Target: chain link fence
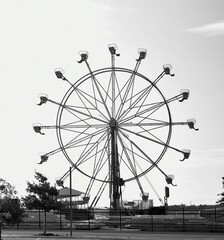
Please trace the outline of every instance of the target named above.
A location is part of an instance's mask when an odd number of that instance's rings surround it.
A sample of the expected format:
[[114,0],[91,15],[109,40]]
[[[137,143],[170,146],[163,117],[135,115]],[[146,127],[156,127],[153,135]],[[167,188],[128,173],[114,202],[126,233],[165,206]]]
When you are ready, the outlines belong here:
[[[84,229],[88,230],[97,229],[104,229],[104,230],[113,228],[124,229],[137,229],[142,231],[159,232],[224,232],[224,207],[187,207],[181,206],[183,207],[157,207],[146,210],[124,209],[113,210],[107,209],[73,209],[72,213],[73,217],[72,224],[72,229]],[[70,209],[61,209],[60,211],[47,213],[47,230],[59,230],[70,229]],[[44,223],[44,212],[36,210],[38,211],[26,211],[26,214],[23,223],[16,224],[12,226],[4,225],[3,228],[30,229],[43,229]]]

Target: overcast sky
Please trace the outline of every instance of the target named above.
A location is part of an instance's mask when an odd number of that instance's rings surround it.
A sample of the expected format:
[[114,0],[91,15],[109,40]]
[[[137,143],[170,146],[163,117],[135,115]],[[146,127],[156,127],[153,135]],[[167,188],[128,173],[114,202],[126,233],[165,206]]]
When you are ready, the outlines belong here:
[[[173,131],[171,143],[179,149],[191,149],[191,158],[181,163],[178,155],[172,155],[172,160],[167,155],[161,162],[161,167],[167,172],[175,175],[175,183],[179,186],[170,188],[169,204],[214,204],[218,198],[217,194],[223,191],[221,178],[224,174],[224,112],[223,108],[224,96],[223,69],[224,43],[224,0],[88,0],[0,0],[0,110],[1,135],[0,156],[0,176],[15,186],[20,195],[25,195],[26,181],[33,181],[35,170],[44,173],[54,185],[56,178],[61,176],[68,169],[69,165],[63,157],[52,159],[42,165],[38,165],[39,159],[38,152],[46,152],[57,147],[57,143],[55,133],[43,136],[35,134],[32,128],[32,123],[54,124],[57,110],[50,105],[43,108],[37,106],[39,93],[46,93],[53,99],[60,101],[69,87],[66,83],[57,79],[54,74],[54,68],[61,67],[65,70],[67,78],[74,82],[87,72],[87,68],[76,63],[79,58],[78,50],[87,50],[89,54],[89,59],[92,69],[96,69],[109,66],[110,62],[110,57],[107,45],[111,43],[116,43],[121,55],[117,61],[117,65],[129,68],[134,66],[138,48],[146,48],[149,53],[138,71],[152,80],[162,71],[162,65],[168,63],[172,64],[175,77],[166,79],[160,83],[161,90],[167,98],[178,94],[180,89],[185,88],[190,89],[190,99],[180,105],[172,106],[171,111],[173,119],[180,121],[184,121],[189,118],[195,118],[200,129],[197,133],[183,126]],[[159,194],[163,196],[165,183],[164,179],[149,173],[148,177]],[[124,191],[125,199],[140,199],[139,189],[128,191],[128,185]],[[160,204],[150,187],[145,181],[144,186],[156,205]],[[77,181],[75,173],[73,187],[84,192],[84,182]]]

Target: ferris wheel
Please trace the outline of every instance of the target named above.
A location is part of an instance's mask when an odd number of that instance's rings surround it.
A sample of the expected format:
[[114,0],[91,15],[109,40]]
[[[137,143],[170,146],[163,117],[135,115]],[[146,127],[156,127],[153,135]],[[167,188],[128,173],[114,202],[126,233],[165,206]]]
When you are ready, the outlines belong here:
[[[69,84],[69,88],[60,103],[41,94],[39,106],[48,102],[58,106],[58,110],[55,125],[47,126],[35,124],[33,127],[36,132],[44,135],[44,129],[55,129],[59,147],[41,156],[41,163],[46,162],[50,156],[62,152],[71,165],[73,170],[77,170],[81,173],[89,178],[89,183],[85,195],[87,200],[94,182],[98,181],[102,183],[99,192],[103,190],[108,183],[111,202],[111,206],[115,209],[119,207],[119,203],[121,196],[121,187],[125,184],[131,181],[136,181],[144,198],[146,196],[141,185],[140,178],[154,168],[164,175],[165,179],[168,184],[173,184],[173,177],[167,174],[160,168],[159,163],[168,149],[176,151],[183,155],[180,161],[189,158],[190,150],[182,150],[170,145],[170,141],[172,133],[172,128],[177,125],[185,125],[192,129],[199,130],[195,128],[195,120],[191,119],[181,122],[176,122],[172,120],[169,105],[176,101],[181,102],[189,98],[189,90],[183,90],[174,97],[167,99],[165,97],[156,84],[165,76],[174,76],[171,65],[164,65],[162,73],[153,81],[138,72],[141,63],[146,57],[147,53],[146,49],[138,49],[138,56],[133,70],[114,66],[116,58],[120,56],[117,52],[117,47],[114,43],[108,46],[111,59],[111,66],[93,71],[88,62],[88,52],[84,51],[80,51],[81,60],[77,62],[85,64],[89,72],[74,83],[72,83],[65,77],[62,69],[55,69],[56,76]],[[60,179],[63,180],[68,176],[68,172]]]

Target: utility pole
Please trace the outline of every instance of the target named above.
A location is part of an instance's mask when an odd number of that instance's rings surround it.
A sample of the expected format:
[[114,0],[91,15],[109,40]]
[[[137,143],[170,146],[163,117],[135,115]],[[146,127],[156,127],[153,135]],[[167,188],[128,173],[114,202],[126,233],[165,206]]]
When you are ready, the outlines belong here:
[[72,236],[72,220],[73,216],[72,201],[72,167],[69,168],[70,180],[70,236]]

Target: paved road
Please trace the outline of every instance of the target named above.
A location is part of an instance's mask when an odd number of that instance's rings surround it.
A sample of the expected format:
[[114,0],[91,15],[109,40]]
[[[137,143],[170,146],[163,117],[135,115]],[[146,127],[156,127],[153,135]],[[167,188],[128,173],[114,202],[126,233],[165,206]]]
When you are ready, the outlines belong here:
[[2,240],[14,240],[18,239],[33,240],[42,240],[40,239],[47,240],[57,239],[64,240],[72,239],[87,240],[91,240],[95,239],[100,240],[181,240],[220,240],[224,240],[224,233],[156,233],[136,231],[78,231],[74,231],[72,237],[70,237],[70,233],[66,231],[56,232],[52,232],[55,236],[42,236],[38,235],[42,232],[34,231],[28,231],[20,230],[18,231],[13,230],[9,231],[2,231]]

